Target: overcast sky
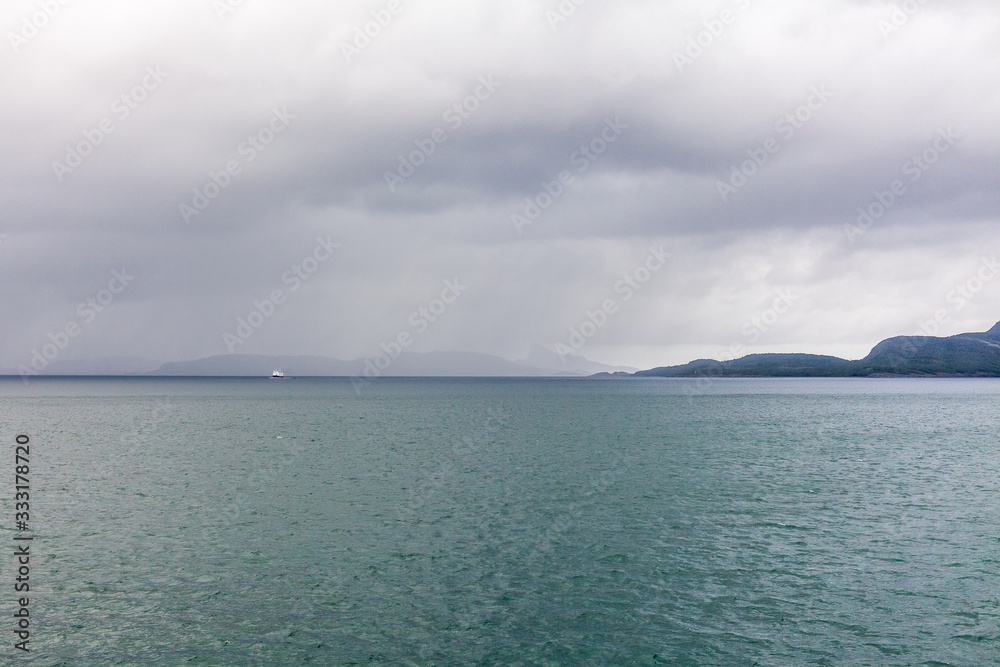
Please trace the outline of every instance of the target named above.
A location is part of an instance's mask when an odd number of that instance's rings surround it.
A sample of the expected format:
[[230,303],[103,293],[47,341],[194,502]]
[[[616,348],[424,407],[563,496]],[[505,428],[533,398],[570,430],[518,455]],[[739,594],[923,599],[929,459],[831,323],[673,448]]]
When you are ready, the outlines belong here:
[[1000,248],[1000,4],[993,0],[883,2],[854,0],[585,1],[525,0],[263,1],[7,0],[0,11],[5,38],[0,51],[0,296],[0,366],[16,367],[55,338],[62,359],[131,354],[167,362],[232,352],[365,357],[405,333],[413,350],[465,350],[522,358],[531,344],[565,345],[596,361],[642,367],[768,351],[807,351],[859,358],[884,336],[921,333],[921,323],[938,316],[941,335],[987,329],[1000,319],[1000,281],[991,265]]

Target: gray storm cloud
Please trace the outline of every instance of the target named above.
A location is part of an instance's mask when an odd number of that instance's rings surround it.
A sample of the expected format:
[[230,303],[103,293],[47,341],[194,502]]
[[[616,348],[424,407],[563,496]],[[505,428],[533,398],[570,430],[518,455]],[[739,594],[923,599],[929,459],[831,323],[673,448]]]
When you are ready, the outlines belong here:
[[[0,367],[14,368],[70,323],[81,329],[61,353],[66,359],[124,354],[175,361],[228,352],[224,336],[274,289],[288,297],[241,347],[241,353],[314,354],[346,358],[372,354],[449,280],[460,278],[469,290],[416,341],[414,350],[467,350],[520,358],[532,343],[556,345],[608,298],[621,305],[579,351],[592,359],[641,367],[725,354],[737,342],[748,352],[782,349],[859,356],[882,337],[911,332],[942,308],[950,315],[944,333],[987,328],[998,320],[997,286],[988,281],[961,305],[949,296],[998,250],[1000,7],[994,2],[779,2],[775,0],[453,3],[402,0],[340,3],[189,0],[174,3],[9,1],[0,12],[6,42],[0,49],[0,177],[0,261],[4,316],[0,322]],[[625,301],[621,285],[661,243],[671,259]],[[136,277],[91,319],[79,309],[123,269]],[[781,290],[791,290],[792,304],[773,323],[760,320]],[[303,267],[319,237],[341,245],[327,260]],[[286,274],[303,273],[294,292]]]

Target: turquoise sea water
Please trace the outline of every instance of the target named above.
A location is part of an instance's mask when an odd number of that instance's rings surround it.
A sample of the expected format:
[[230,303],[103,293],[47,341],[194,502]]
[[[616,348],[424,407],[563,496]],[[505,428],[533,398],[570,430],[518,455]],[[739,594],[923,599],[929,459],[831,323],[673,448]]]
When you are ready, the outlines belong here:
[[14,436],[31,436],[32,653],[13,651],[14,557],[0,557],[0,664],[71,665],[1000,665],[1000,382],[992,380],[379,380],[354,392],[348,380],[97,379],[0,380],[0,498],[0,553],[12,552]]

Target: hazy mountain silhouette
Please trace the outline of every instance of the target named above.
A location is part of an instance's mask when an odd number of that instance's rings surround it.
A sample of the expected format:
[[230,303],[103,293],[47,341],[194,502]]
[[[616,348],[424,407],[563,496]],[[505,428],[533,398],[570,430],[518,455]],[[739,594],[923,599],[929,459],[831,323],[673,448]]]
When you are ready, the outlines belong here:
[[542,345],[534,344],[530,346],[528,356],[516,362],[522,365],[551,371],[555,374],[593,374],[603,372],[609,373],[623,371],[632,372],[640,370],[632,367],[612,366],[592,361],[580,355],[568,354],[562,357],[556,352]]
[[[444,377],[495,376],[499,377],[550,376],[559,374],[550,369],[538,368],[491,355],[469,352],[405,352],[394,359],[385,356],[381,358],[346,360],[315,356],[294,356],[225,354],[190,361],[166,363],[147,375],[166,376],[270,376],[272,369],[280,369],[289,377],[321,376],[416,377]],[[576,372],[581,376],[590,373]]]

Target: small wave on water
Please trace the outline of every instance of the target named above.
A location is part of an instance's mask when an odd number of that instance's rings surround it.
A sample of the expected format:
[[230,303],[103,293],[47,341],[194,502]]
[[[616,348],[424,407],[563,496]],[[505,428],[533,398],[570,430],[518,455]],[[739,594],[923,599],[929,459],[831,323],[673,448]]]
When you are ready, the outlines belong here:
[[[53,397],[49,384],[32,397],[0,391],[5,427],[31,429],[39,454],[31,463],[39,481],[37,603],[41,619],[35,664],[413,664],[1000,665],[1000,560],[998,382],[962,393],[954,383],[911,389],[862,381],[746,381],[694,398],[681,382],[490,381],[375,382],[360,400],[345,381],[304,379],[260,388],[230,380],[139,382],[111,396],[100,380],[76,381]],[[151,424],[152,410],[169,393],[167,422]]]

